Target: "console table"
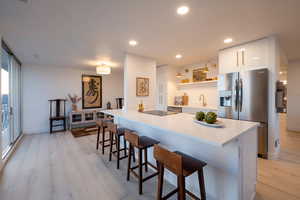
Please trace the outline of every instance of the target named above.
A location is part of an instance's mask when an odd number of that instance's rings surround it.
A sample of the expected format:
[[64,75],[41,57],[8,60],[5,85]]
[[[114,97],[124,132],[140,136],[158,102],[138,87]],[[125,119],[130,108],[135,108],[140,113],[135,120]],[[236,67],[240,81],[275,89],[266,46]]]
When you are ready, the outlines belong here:
[[83,110],[74,112],[70,112],[69,117],[69,128],[71,129],[75,127],[81,127],[85,125],[91,125],[95,124],[96,121],[102,118],[104,118],[104,114],[101,112],[105,109],[91,109],[87,110]]

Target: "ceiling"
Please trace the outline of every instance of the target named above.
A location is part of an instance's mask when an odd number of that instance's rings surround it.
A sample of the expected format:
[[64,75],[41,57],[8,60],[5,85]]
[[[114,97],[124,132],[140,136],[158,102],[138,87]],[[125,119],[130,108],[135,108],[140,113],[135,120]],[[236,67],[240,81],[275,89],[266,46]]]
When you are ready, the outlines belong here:
[[[250,0],[246,1],[236,0],[30,0],[27,4],[18,0],[0,0],[0,31],[5,40],[22,62],[26,64],[88,68],[103,60],[108,61],[121,68],[125,53],[128,52],[156,59],[159,64],[182,65],[195,63],[216,58],[218,49],[228,47],[222,42],[227,36],[234,39],[233,45],[256,39],[273,34],[277,34],[283,49],[287,55],[288,59],[293,60],[300,58],[300,0]],[[190,6],[190,12],[184,16],[177,15],[176,8],[182,5]],[[128,45],[130,39],[136,39],[139,43],[135,48]],[[183,54],[183,58],[179,60],[174,58],[177,53]]]

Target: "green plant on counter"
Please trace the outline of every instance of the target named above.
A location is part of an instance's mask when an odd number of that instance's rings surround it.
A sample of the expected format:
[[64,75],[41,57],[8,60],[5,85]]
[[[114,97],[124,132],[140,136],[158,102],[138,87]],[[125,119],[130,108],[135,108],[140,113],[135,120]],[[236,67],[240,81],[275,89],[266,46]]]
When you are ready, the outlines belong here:
[[208,112],[205,117],[205,122],[209,124],[212,124],[216,122],[217,120],[217,114],[213,112]]
[[205,118],[205,113],[201,111],[199,112],[197,112],[195,118],[199,121],[203,121]]

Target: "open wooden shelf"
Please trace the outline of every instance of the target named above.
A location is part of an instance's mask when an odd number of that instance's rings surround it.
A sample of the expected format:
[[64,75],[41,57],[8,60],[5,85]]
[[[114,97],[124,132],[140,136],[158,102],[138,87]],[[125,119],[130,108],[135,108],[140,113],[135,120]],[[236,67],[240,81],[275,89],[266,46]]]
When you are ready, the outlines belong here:
[[213,80],[211,81],[205,81],[197,82],[183,83],[178,83],[178,86],[185,86],[192,85],[196,86],[197,85],[202,86],[210,84],[217,86],[217,84],[218,80]]

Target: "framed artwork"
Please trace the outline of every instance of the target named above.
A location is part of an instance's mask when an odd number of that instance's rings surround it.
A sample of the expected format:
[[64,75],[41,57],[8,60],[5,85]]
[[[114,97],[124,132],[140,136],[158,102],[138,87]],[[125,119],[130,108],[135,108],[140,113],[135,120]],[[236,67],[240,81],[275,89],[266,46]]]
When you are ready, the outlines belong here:
[[149,96],[149,78],[147,78],[137,77],[136,80],[136,96]]
[[84,109],[101,108],[102,106],[102,78],[101,76],[91,75],[82,75],[82,108]]
[[207,77],[207,72],[206,74],[205,68],[201,68],[197,69],[194,69],[193,72],[193,82],[196,82],[205,81]]

